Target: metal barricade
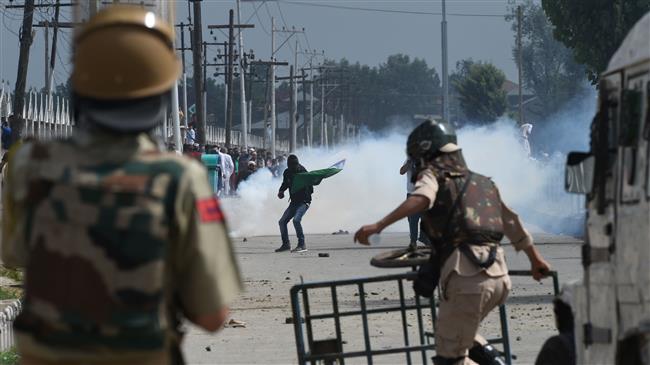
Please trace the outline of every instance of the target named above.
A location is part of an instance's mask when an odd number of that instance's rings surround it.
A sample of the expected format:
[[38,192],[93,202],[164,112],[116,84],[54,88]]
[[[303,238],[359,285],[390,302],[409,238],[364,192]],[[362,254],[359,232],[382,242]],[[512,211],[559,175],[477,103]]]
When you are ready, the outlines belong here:
[[[435,349],[435,345],[432,340],[435,335],[436,307],[434,297],[430,300],[414,295],[414,304],[407,304],[404,283],[414,280],[418,275],[414,271],[406,273],[367,278],[298,284],[292,287],[290,293],[298,360],[300,365],[310,362],[314,365],[318,360],[331,365],[337,360],[343,365],[346,358],[366,357],[368,364],[373,364],[373,356],[404,353],[407,364],[412,364],[412,353],[421,352],[422,364],[427,364]],[[401,312],[401,324],[403,335],[403,346],[391,348],[373,349],[370,340],[368,314],[389,312]],[[365,284],[380,282],[397,282],[400,306],[368,308],[365,298]],[[364,345],[364,350],[345,352],[343,348],[344,342],[341,327],[341,317],[360,316],[362,321]],[[499,314],[501,329],[501,337],[487,339],[490,344],[498,344],[502,346],[506,364],[512,365],[512,354],[510,343],[506,303],[499,306]],[[310,309],[309,290],[329,288],[332,306],[332,312],[317,314],[312,314]],[[337,287],[356,286],[359,299],[359,310],[340,311]],[[316,340],[313,331],[313,320],[334,319],[336,339]],[[412,345],[409,337],[407,311],[416,311],[419,340],[419,345]],[[424,330],[423,310],[431,310],[432,326],[431,330]],[[547,274],[552,278],[555,297],[559,294],[559,281],[557,272],[552,271]],[[531,270],[510,270],[509,276],[531,276]]]
[[[420,352],[422,357],[422,363],[427,364],[428,353],[434,349],[434,345],[427,343],[425,336],[426,332],[422,315],[424,310],[430,310],[434,324],[436,313],[433,301],[423,299],[418,296],[414,296],[414,304],[408,304],[405,293],[404,282],[414,280],[417,275],[414,271],[402,274],[381,276],[369,278],[298,284],[290,289],[294,326],[299,364],[314,363],[319,360],[329,364],[338,359],[340,364],[344,364],[346,358],[361,357],[366,357],[368,365],[373,363],[373,356],[405,353],[406,364],[412,364],[412,352]],[[401,312],[401,323],[404,343],[402,347],[378,349],[373,349],[370,340],[368,315],[375,313],[386,313],[389,312]],[[399,294],[400,305],[391,307],[371,308],[367,306],[365,295],[365,284],[381,282],[397,282]],[[340,318],[361,315],[364,338],[364,351],[344,352]],[[332,313],[316,314],[310,313],[309,290],[330,288],[332,307]],[[359,299],[360,310],[340,311],[337,293],[337,288],[344,286],[356,286]],[[333,319],[335,327],[336,339],[322,340],[315,340],[312,328],[312,320]],[[407,312],[415,310],[417,314],[418,338],[419,345],[411,345],[409,336]],[[307,339],[305,344],[303,326],[303,320]],[[300,305],[301,297],[303,306],[302,311]]]

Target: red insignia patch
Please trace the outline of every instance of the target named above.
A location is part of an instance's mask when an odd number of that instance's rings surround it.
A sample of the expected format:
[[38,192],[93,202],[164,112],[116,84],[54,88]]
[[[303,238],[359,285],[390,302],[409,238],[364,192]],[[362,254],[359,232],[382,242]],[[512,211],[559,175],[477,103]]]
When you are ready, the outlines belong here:
[[205,223],[212,222],[224,222],[224,216],[220,207],[219,200],[215,197],[197,200],[196,205],[201,221]]

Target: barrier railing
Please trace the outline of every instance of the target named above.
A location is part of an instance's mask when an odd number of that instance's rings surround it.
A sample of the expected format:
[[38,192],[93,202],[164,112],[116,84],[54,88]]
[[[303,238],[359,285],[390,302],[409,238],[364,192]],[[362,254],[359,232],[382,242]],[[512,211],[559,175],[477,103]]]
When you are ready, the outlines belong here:
[[[290,291],[295,337],[299,365],[321,361],[328,365],[335,363],[344,364],[346,359],[365,357],[368,364],[372,364],[374,356],[404,354],[406,364],[413,364],[412,353],[421,353],[421,364],[427,364],[436,347],[432,340],[435,336],[436,308],[435,299],[428,300],[413,294],[407,298],[405,294],[405,283],[414,280],[417,276],[416,271],[406,273],[374,277],[323,282],[304,283],[293,286]],[[369,321],[369,315],[373,314],[401,312],[402,344],[392,341],[395,346],[376,348],[372,346]],[[399,304],[373,307],[368,304],[366,298],[367,284],[380,283],[388,285],[391,281],[398,284]],[[349,342],[344,340],[341,325],[341,318],[361,317],[363,333],[363,350],[344,351],[344,345]],[[506,303],[498,307],[501,330],[501,337],[487,339],[490,344],[501,344],[506,364],[511,365],[513,357],[510,344],[508,321]],[[331,312],[312,314],[309,291],[328,288],[331,301]],[[315,339],[314,328],[315,321],[333,319],[335,338]],[[351,287],[355,289],[354,298],[358,297],[359,308],[342,310],[340,303],[340,287]],[[416,314],[417,334],[416,344],[411,344],[412,340],[409,336],[409,315],[413,310]],[[557,272],[552,271],[547,274],[553,281],[554,295],[559,294],[559,281]],[[509,276],[530,276],[532,272],[525,270],[510,270]],[[425,329],[424,310],[430,311],[432,324],[430,329]],[[347,296],[344,300],[350,300]]]
[[14,300],[10,302],[5,304],[4,303],[5,307],[0,312],[0,351],[5,351],[14,346],[14,342],[13,323],[16,318],[20,312],[22,308],[20,300]]

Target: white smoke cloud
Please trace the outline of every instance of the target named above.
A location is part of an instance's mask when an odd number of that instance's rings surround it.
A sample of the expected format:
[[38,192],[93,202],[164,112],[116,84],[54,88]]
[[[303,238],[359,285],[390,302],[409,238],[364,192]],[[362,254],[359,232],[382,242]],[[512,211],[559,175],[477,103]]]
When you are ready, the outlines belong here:
[[[520,213],[531,230],[558,233],[576,233],[580,231],[579,213],[583,204],[580,197],[569,195],[563,191],[565,155],[558,151],[587,150],[589,125],[595,109],[595,96],[591,95],[569,104],[573,107],[555,115],[543,126],[535,126],[531,139],[534,146],[545,146],[551,154],[542,161],[533,161],[527,157],[521,143],[520,131],[512,120],[503,119],[486,127],[469,127],[458,130],[458,139],[470,169],[493,178],[499,187],[504,201]],[[409,130],[397,130],[384,135],[364,137],[361,142],[339,146],[335,152],[322,149],[302,149],[297,152],[301,163],[309,170],[325,168],[344,158],[348,161],[344,170],[314,188],[313,203],[303,219],[303,227],[306,233],[330,233],[340,230],[354,231],[364,224],[375,222],[393,209],[406,197],[406,177],[399,175],[399,169],[405,159],[405,143]],[[273,178],[267,170],[255,174],[240,186],[239,198],[224,199],[223,204],[233,235],[240,236],[279,235],[277,222],[288,204],[287,198],[280,200],[276,196],[281,181]],[[408,232],[407,222],[403,220],[390,227],[388,231]]]

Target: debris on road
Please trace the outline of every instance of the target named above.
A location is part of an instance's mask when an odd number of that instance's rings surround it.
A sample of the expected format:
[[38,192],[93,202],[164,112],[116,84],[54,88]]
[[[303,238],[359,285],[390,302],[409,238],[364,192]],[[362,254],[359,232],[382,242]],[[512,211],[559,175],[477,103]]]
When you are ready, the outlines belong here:
[[336,231],[338,232],[333,232],[332,235],[346,235],[350,233],[347,231],[341,230]]
[[320,253],[319,252],[318,257],[322,258],[326,258],[330,257],[329,253]]
[[241,321],[234,319],[230,319],[230,321],[223,327],[230,328],[246,328],[246,322]]

